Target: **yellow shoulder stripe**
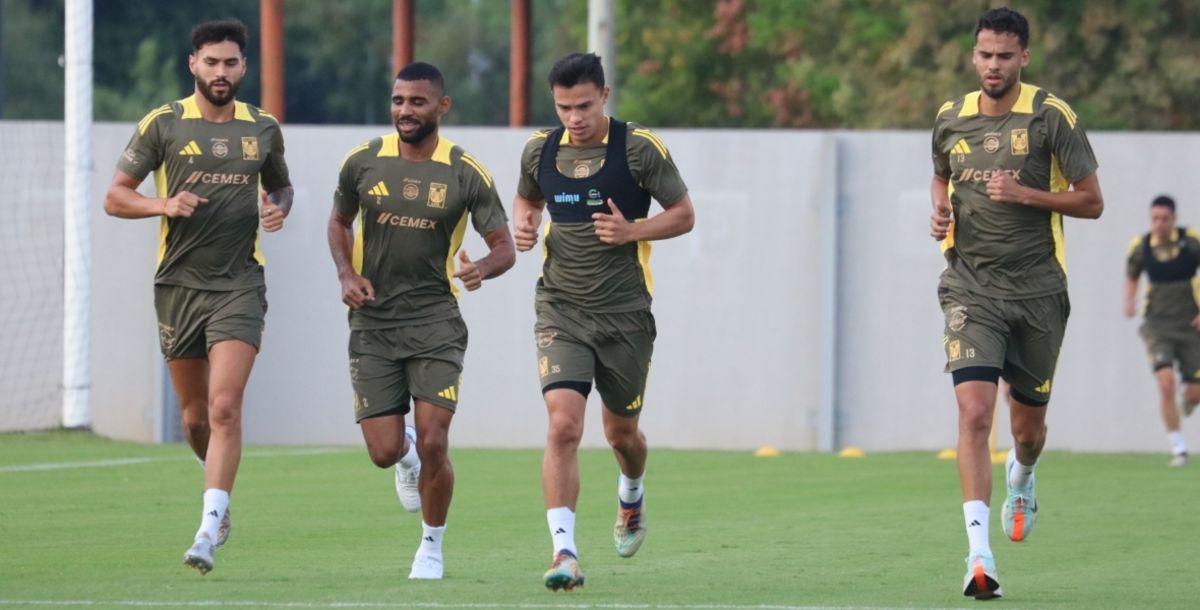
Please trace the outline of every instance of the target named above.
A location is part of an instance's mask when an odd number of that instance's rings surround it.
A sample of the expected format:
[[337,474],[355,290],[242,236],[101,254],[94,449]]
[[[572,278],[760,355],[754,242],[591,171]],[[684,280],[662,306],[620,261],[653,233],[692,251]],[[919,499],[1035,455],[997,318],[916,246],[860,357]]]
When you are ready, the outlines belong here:
[[1196,229],[1190,228],[1186,228],[1185,231],[1186,235],[1191,238],[1200,241],[1200,232]]
[[468,165],[476,170],[488,187],[492,187],[492,178],[480,162],[475,159],[470,155],[464,152],[461,156],[461,160]]
[[1133,238],[1130,243],[1127,252],[1127,256],[1131,256],[1135,251],[1141,247],[1144,236],[1138,235]]
[[173,112],[169,103],[149,112],[137,125],[139,135],[143,135],[156,118],[164,114]]
[[527,140],[527,142],[537,139],[547,139],[551,131],[545,130],[540,130],[533,133]]
[[273,115],[265,111],[266,110],[259,109],[259,115],[267,118],[277,123],[279,122],[277,118]]
[[1043,103],[1046,105],[1052,107],[1058,110],[1066,119],[1070,127],[1074,129],[1077,120],[1077,116],[1067,104],[1061,100],[1053,96],[1048,96]]
[[360,152],[369,148],[369,143],[365,143],[351,149],[343,158],[339,166],[339,173],[345,164],[351,157]]
[[981,93],[978,91],[967,93],[964,97],[962,107],[957,116],[962,117],[974,116],[979,114],[979,100]]
[[658,151],[665,160],[668,157],[667,148],[660,138],[655,134],[647,129],[634,129],[633,134],[644,138],[650,142]]
[[944,103],[939,109],[936,116],[939,116],[948,110],[950,110],[954,105],[954,101],[952,100]]

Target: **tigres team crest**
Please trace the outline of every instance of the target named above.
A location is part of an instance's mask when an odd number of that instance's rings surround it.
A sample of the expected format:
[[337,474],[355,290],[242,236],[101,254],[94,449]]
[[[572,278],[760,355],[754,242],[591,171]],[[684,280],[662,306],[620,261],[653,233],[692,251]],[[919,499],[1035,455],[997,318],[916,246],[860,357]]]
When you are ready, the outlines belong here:
[[427,204],[429,207],[440,208],[444,208],[445,204],[447,189],[448,188],[446,184],[432,182],[429,188],[429,192]]
[[959,360],[962,357],[961,352],[961,342],[958,340],[954,340],[948,344],[948,359],[952,362]]
[[1027,129],[1022,128],[1018,129],[1013,129],[1010,136],[1011,152],[1012,155],[1027,155],[1029,151],[1028,148],[1028,138]]
[[241,141],[243,160],[259,160],[259,150],[257,137],[242,137]]

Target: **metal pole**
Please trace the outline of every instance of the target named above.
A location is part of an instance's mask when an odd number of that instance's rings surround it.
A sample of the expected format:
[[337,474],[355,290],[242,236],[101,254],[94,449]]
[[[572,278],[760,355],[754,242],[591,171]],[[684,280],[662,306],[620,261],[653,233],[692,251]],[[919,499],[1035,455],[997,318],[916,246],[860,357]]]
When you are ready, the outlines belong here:
[[284,69],[284,32],[283,28],[284,12],[284,0],[260,0],[261,23],[260,27],[261,45],[261,57],[262,107],[281,123],[285,120]]
[[524,126],[528,124],[529,89],[531,32],[531,21],[530,0],[511,0],[511,18],[512,22],[511,35],[510,70],[510,109],[509,118],[510,126]]
[[589,50],[601,56],[601,61],[605,74],[605,80],[611,90],[605,110],[609,116],[613,116],[616,107],[617,93],[616,49],[615,42],[615,21],[614,0],[588,0],[588,46]]
[[392,57],[392,73],[393,77],[402,68],[413,62],[414,51],[415,5],[414,0],[393,0]]
[[65,150],[63,304],[63,396],[62,425],[67,428],[90,427],[90,206],[92,97],[93,9],[92,0],[67,0],[65,7],[65,75],[64,136]]

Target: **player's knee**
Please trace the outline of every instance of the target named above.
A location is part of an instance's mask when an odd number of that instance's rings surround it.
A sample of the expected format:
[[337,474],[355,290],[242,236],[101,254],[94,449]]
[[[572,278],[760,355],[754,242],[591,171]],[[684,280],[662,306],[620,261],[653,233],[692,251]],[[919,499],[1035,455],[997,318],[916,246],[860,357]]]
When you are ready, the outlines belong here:
[[552,446],[563,447],[571,447],[578,446],[581,440],[583,429],[582,422],[570,417],[551,417],[548,428],[547,437],[548,444]]
[[209,423],[214,428],[231,428],[240,426],[241,416],[241,402],[240,397],[231,392],[215,394],[210,400],[208,407]]
[[443,431],[422,431],[417,440],[417,451],[423,463],[430,463],[444,459],[448,452],[448,435]]
[[399,460],[400,454],[400,449],[398,445],[388,444],[368,444],[368,455],[373,464],[379,468],[383,469],[390,468],[396,464]]
[[632,452],[640,447],[643,443],[642,437],[637,430],[618,429],[610,431],[607,435],[607,439],[610,446],[613,450],[619,453],[626,454]]
[[1034,449],[1041,445],[1045,434],[1045,426],[1041,424],[1015,424],[1012,431],[1014,443],[1024,449]]
[[960,432],[989,434],[991,428],[992,418],[992,411],[990,406],[981,401],[960,401],[959,408],[959,424]]

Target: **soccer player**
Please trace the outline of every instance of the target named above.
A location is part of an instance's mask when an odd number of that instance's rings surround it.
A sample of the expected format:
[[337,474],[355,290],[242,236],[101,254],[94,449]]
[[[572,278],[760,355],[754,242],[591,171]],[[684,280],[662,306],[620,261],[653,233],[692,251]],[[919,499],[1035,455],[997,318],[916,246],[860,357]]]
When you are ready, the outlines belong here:
[[[580,483],[576,452],[582,436],[586,399],[594,382],[604,403],[603,427],[620,469],[614,539],[618,555],[629,558],[638,550],[646,535],[643,488],[647,443],[638,425],[656,330],[650,308],[653,285],[648,264],[650,241],[671,238],[691,231],[695,216],[687,190],[663,141],[650,130],[605,116],[604,108],[609,92],[598,55],[575,53],[561,58],[550,71],[549,82],[561,127],[536,132],[526,144],[521,159],[518,192],[514,202],[516,245],[523,252],[536,246],[544,208],[549,210],[552,221],[545,232],[543,273],[536,286],[536,339],[539,373],[550,424],[542,471],[548,523],[553,543],[553,565],[543,576],[546,588],[569,590],[584,583],[574,537],[575,512]],[[665,210],[648,219],[651,197],[659,201]]]
[[[106,213],[123,218],[161,217],[161,231],[154,291],[160,341],[180,407],[187,442],[204,465],[205,488],[201,523],[193,544],[185,553],[184,562],[204,574],[213,568],[213,551],[225,543],[230,527],[228,506],[241,455],[241,415],[244,390],[259,348],[267,308],[262,255],[258,247],[258,226],[271,233],[282,228],[293,201],[280,126],[270,114],[235,99],[246,72],[246,27],[238,20],[204,22],[194,27],[188,65],[196,81],[193,95],[152,110],[140,122],[118,164],[104,202]],[[135,190],[153,169],[159,197],[145,198]],[[264,188],[259,205],[259,183]]]
[[1159,196],[1152,201],[1150,209],[1151,231],[1132,240],[1128,252],[1125,287],[1125,316],[1134,317],[1138,282],[1143,272],[1147,275],[1149,284],[1144,313],[1144,322],[1139,331],[1145,343],[1159,389],[1162,418],[1167,429],[1172,458],[1168,464],[1174,468],[1187,465],[1188,453],[1181,431],[1175,396],[1174,368],[1177,362],[1184,389],[1179,398],[1184,415],[1190,415],[1200,401],[1200,308],[1197,303],[1196,269],[1200,264],[1200,232],[1176,225],[1176,202],[1168,196]]
[[[349,361],[355,411],[372,463],[381,468],[395,468],[397,493],[405,510],[423,512],[423,535],[410,570],[409,579],[441,579],[444,571],[441,544],[455,480],[448,452],[448,430],[459,400],[459,386],[468,333],[457,304],[456,277],[470,292],[510,268],[516,257],[505,213],[490,174],[477,159],[438,133],[439,121],[452,107],[439,69],[420,61],[402,68],[391,91],[391,118],[397,132],[373,139],[351,150],[342,163],[327,235],[341,285],[343,302],[350,307]],[[469,217],[490,250],[486,256],[474,261],[460,248]],[[415,427],[404,425],[412,399]]]
[[1046,439],[1045,417],[1056,363],[1069,313],[1061,217],[1099,218],[1103,208],[1096,160],[1078,117],[1064,101],[1019,79],[1030,58],[1028,22],[1022,15],[1005,7],[986,11],[976,25],[973,59],[981,89],[944,103],[937,114],[932,141],[933,162],[931,236],[940,242],[948,263],[937,290],[945,318],[944,344],[959,410],[958,467],[969,547],[963,594],[983,599],[1002,595],[988,536],[992,474],[988,443],[999,378],[1010,383],[1010,415],[1014,446],[1006,461],[1007,494],[1002,509],[1002,529],[1014,542],[1028,538],[1038,514],[1034,469]]

